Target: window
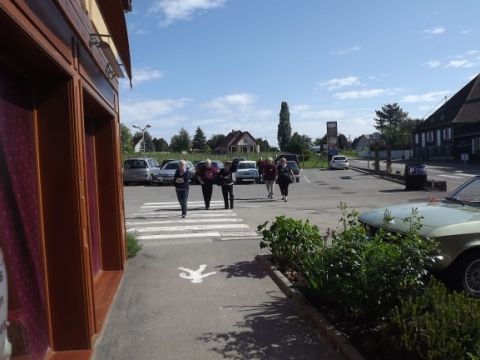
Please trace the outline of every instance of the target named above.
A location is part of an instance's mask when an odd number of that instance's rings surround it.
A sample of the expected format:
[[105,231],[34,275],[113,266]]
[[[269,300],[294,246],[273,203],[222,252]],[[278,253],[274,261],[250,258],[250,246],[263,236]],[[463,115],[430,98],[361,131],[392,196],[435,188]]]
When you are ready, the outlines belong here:
[[480,137],[477,137],[472,139],[472,154],[475,154],[480,153]]
[[417,144],[418,146],[419,142],[419,135],[417,132],[415,135],[415,144]]
[[440,146],[441,144],[441,131],[439,128],[437,131],[436,137],[437,145]]

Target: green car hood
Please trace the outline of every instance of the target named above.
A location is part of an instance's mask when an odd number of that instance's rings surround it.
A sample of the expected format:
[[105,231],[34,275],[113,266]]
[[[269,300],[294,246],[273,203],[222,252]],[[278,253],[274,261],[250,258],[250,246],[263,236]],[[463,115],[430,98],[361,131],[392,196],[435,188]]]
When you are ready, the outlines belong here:
[[377,227],[382,225],[386,211],[388,210],[393,218],[388,227],[391,231],[408,232],[408,224],[403,221],[406,218],[412,216],[412,209],[417,209],[421,224],[423,225],[419,232],[420,235],[426,237],[436,237],[447,236],[451,233],[459,234],[459,232],[468,233],[478,232],[480,228],[480,208],[476,207],[443,201],[443,202],[420,203],[406,204],[393,206],[386,208],[379,208],[365,213],[360,216],[360,221],[367,224]]

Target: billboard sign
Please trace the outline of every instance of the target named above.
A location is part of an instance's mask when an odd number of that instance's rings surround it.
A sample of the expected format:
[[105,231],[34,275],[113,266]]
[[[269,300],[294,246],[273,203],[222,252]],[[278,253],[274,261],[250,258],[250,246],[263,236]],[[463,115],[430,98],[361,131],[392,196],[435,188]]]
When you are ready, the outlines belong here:
[[336,121],[326,122],[327,126],[327,145],[329,149],[332,148],[336,148],[337,146],[337,139],[338,135],[337,128],[337,123]]

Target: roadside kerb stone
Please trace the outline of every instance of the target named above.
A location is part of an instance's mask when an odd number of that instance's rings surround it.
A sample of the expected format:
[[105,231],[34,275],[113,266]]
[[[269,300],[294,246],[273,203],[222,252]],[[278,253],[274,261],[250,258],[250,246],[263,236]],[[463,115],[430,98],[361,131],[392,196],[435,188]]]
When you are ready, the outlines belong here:
[[322,336],[327,338],[338,351],[349,360],[365,360],[365,359],[354,346],[350,344],[343,334],[334,327],[303,295],[300,291],[296,289],[293,285],[281,272],[277,270],[269,260],[269,255],[257,255],[256,260],[265,270],[270,275],[273,280],[286,296],[292,301],[294,305],[304,317],[308,318],[315,325],[315,329],[319,331]]

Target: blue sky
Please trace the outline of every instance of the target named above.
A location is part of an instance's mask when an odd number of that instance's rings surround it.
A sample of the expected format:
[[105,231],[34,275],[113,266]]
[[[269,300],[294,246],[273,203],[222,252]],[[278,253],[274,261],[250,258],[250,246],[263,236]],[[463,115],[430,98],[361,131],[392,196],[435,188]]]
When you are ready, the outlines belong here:
[[339,131],[353,139],[361,134],[373,132],[374,111],[386,103],[397,102],[413,117],[423,118],[480,72],[480,30],[478,26],[479,0],[406,0],[402,1],[370,0],[135,0],[132,13],[126,14],[133,67],[133,90],[123,80],[120,85],[121,122],[129,126],[151,124],[151,135],[169,140],[183,126],[192,136],[199,125],[207,136],[220,133],[226,134],[231,130],[249,130],[254,137],[266,138],[271,145],[276,145],[278,118],[281,101],[288,101],[292,130],[316,138],[325,135],[327,121],[337,121]]

